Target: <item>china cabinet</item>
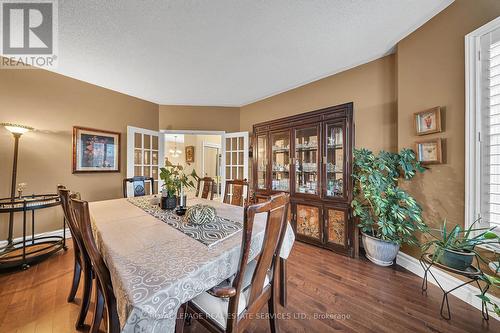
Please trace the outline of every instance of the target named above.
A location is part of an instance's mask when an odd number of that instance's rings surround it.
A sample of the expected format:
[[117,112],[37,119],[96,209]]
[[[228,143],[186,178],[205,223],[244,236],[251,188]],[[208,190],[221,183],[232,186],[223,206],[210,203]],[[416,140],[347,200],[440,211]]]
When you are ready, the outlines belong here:
[[327,248],[339,253],[353,256],[355,251],[355,228],[351,216],[350,203],[352,199],[351,179],[352,165],[352,151],[354,143],[353,112],[353,103],[340,105],[289,117],[253,125],[253,187],[257,200],[261,201],[278,192],[289,192],[291,197],[290,218],[298,240]]

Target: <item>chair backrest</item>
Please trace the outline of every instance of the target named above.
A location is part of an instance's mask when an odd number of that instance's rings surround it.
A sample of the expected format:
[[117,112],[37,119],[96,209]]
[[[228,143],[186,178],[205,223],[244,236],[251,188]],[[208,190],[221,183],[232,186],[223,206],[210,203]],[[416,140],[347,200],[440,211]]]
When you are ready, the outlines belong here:
[[215,181],[213,178],[209,177],[205,177],[203,178],[198,178],[197,185],[196,193],[196,197],[198,197],[200,192],[201,186],[202,181],[203,183],[203,188],[201,194],[201,198],[208,199],[210,196],[210,200],[213,200],[214,193]]
[[[74,251],[78,254],[83,254],[83,259],[90,263],[88,255],[85,250],[80,230],[78,225],[76,221],[74,220],[73,215],[70,210],[70,198],[71,192],[66,187],[62,185],[57,185],[57,191],[60,198],[65,220],[66,220],[71,233],[74,247]],[[75,193],[75,197],[80,198],[79,193]]]
[[127,183],[133,183],[134,197],[147,195],[146,194],[146,182],[149,181],[150,183],[150,194],[155,194],[154,183],[154,178],[150,177],[140,176],[136,176],[131,178],[127,178],[123,180],[123,195],[126,199],[127,195]]
[[[261,250],[251,281],[250,293],[247,297],[247,313],[253,313],[260,310],[260,308],[271,296],[270,288],[278,288],[274,283],[279,283],[278,273],[275,268],[286,230],[287,217],[289,202],[289,194],[285,193],[281,193],[270,197],[268,201],[262,203],[246,206],[244,210],[244,221],[242,243],[239,267],[238,271],[233,282],[233,286],[236,290],[236,295],[230,298],[227,327],[235,328],[238,323],[238,311],[239,297],[246,297],[242,295],[245,272],[248,265],[255,215],[261,213],[265,213],[267,217],[266,227]],[[271,286],[264,286],[266,275],[270,282]],[[269,272],[273,273],[269,276]]]
[[108,318],[108,332],[119,332],[120,327],[116,307],[116,299],[114,295],[110,272],[109,271],[96,245],[92,231],[88,202],[80,200],[76,195],[72,194],[70,197],[70,207],[74,220],[78,223],[81,233],[84,246],[88,254],[92,264],[93,270],[96,273],[96,277],[102,289],[104,299],[109,313],[112,313],[111,318]]
[[[239,206],[243,206],[249,203],[249,184],[246,179],[240,180],[242,179],[236,179],[234,180],[228,180],[226,181],[224,197],[223,203]],[[246,197],[244,197],[245,189],[246,187]]]

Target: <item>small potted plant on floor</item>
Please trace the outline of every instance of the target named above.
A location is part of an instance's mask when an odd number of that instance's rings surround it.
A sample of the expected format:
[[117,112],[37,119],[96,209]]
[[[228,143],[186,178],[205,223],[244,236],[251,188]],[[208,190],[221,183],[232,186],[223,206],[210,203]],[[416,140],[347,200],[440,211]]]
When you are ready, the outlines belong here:
[[476,257],[486,263],[486,262],[476,250],[476,246],[495,243],[499,245],[499,239],[497,234],[493,231],[496,227],[488,228],[473,228],[481,220],[477,220],[464,230],[459,225],[455,225],[451,230],[447,227],[446,219],[441,229],[430,229],[427,234],[431,239],[425,243],[422,247],[423,252],[427,252],[433,246],[433,251],[432,260],[440,263],[451,268],[463,271],[472,265],[473,259]]
[[191,174],[187,175],[183,172],[183,167],[180,165],[174,165],[167,160],[165,167],[160,169],[160,179],[164,182],[162,192],[162,209],[173,209],[177,207],[178,197],[184,194],[182,192],[183,188],[194,188],[194,183],[192,179],[196,180],[198,176],[197,177],[196,173],[194,169]]
[[418,241],[414,233],[418,231],[424,231],[427,227],[422,218],[422,209],[413,197],[398,186],[398,179],[403,178],[408,180],[413,178],[417,172],[421,172],[425,170],[416,159],[415,153],[409,149],[402,149],[399,154],[382,151],[377,156],[367,149],[355,149],[354,156],[353,176],[354,184],[354,198],[352,202],[353,214],[359,218],[363,245],[368,259],[376,264],[383,266],[392,265],[402,243],[418,245]]

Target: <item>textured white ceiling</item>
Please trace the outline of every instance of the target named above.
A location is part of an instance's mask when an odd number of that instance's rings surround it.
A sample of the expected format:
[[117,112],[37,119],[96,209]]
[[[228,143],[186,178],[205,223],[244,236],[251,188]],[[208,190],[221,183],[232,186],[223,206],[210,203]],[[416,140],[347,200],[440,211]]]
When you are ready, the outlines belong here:
[[391,52],[396,43],[450,4],[452,0],[214,0],[59,0],[59,66],[55,71],[65,75],[160,104],[241,106],[375,59]]

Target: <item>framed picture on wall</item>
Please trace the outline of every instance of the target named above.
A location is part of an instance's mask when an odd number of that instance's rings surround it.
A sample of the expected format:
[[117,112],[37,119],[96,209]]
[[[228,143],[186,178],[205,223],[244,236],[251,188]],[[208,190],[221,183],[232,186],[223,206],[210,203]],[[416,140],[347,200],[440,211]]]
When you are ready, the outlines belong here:
[[418,112],[414,114],[415,127],[417,135],[424,135],[433,133],[437,133],[442,131],[441,126],[441,115],[440,108],[439,106],[424,111]]
[[416,144],[416,150],[417,160],[423,164],[438,164],[442,163],[442,140],[439,138],[431,140],[418,142]]
[[98,172],[120,172],[120,133],[102,130],[74,126],[73,129],[73,173]]
[[193,146],[186,146],[185,149],[185,157],[186,163],[194,163],[195,159],[195,147]]

